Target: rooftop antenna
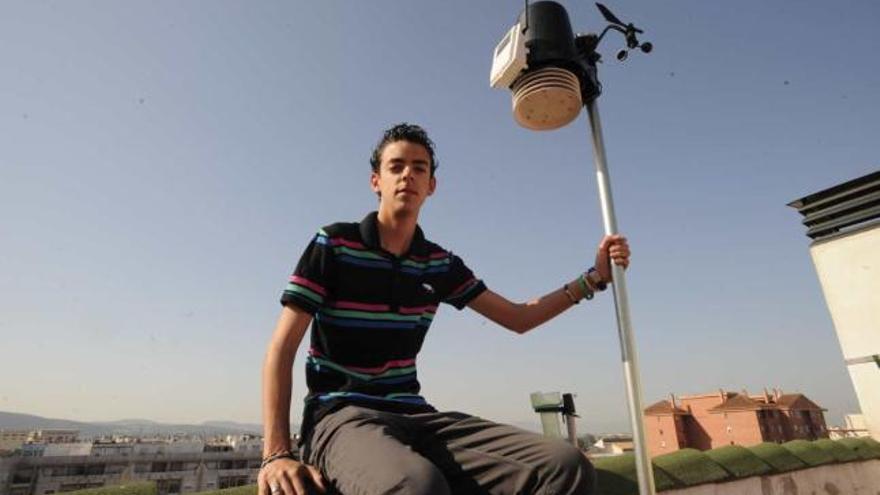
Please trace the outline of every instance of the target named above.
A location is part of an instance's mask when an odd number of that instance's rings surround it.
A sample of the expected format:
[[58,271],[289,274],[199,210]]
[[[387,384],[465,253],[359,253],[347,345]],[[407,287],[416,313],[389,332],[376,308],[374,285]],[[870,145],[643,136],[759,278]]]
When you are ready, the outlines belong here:
[[[597,66],[602,56],[595,50],[608,32],[620,32],[625,37],[625,47],[617,52],[616,59],[623,63],[636,48],[646,54],[652,52],[653,44],[637,39],[644,32],[632,23],[624,23],[602,4],[595,4],[608,25],[598,34],[591,33],[574,35],[565,8],[555,1],[541,1],[530,3],[526,0],[525,8],[512,28],[506,33],[495,47],[490,77],[490,86],[512,91],[513,116],[517,123],[528,129],[539,131],[553,130],[569,124],[579,115],[582,106],[586,107],[590,125],[597,179],[605,233],[618,234],[600,120],[596,100],[603,89],[597,75]],[[631,323],[624,269],[612,264],[614,298],[629,412],[634,444],[636,467],[640,495],[654,495],[655,489],[652,468],[647,452],[642,418],[643,404],[638,363]]]

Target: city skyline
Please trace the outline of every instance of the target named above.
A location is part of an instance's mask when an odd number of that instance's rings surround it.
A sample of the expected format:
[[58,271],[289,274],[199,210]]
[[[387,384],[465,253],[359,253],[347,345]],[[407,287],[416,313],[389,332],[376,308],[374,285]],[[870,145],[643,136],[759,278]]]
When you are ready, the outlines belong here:
[[[439,186],[419,220],[428,237],[461,256],[490,289],[521,302],[556,289],[589,266],[602,230],[585,116],[557,132],[535,133],[518,127],[510,114],[510,94],[488,88],[492,50],[522,9],[522,2],[397,3],[385,0],[372,3],[97,2],[85,4],[12,2],[0,22],[0,55],[7,63],[0,91],[0,330],[6,351],[0,362],[0,410],[97,422],[132,417],[193,424],[205,419],[259,423],[261,359],[280,308],[277,300],[302,250],[318,227],[337,221],[358,221],[376,205],[368,184],[370,151],[384,128],[404,120],[424,125],[437,145]],[[859,410],[812,263],[800,216],[787,202],[876,170],[880,98],[872,25],[880,6],[857,1],[844,16],[828,16],[825,2],[711,4],[689,1],[655,4],[623,1],[609,6],[619,17],[637,23],[656,49],[619,63],[613,57],[623,40],[608,36],[599,75],[605,90],[599,101],[619,222],[634,251],[628,285],[646,405],[676,393],[773,387],[806,394],[828,409],[829,426]],[[470,312],[441,307],[418,361],[423,394],[434,405],[516,424],[538,423],[527,398],[533,391],[575,392],[582,432],[629,430],[612,297],[606,292],[525,336],[516,336]],[[576,31],[599,29],[603,24],[592,3],[564,2]],[[296,356],[291,422],[300,423],[305,345]]]

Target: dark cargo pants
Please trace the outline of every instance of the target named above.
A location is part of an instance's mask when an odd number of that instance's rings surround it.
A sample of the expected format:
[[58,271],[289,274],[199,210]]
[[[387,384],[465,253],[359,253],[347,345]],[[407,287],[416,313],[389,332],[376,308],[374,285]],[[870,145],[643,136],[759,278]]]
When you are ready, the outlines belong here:
[[593,493],[595,474],[591,465],[582,453],[567,443],[457,412],[445,412],[405,415],[382,412],[355,406],[347,406],[321,419],[314,429],[306,462],[319,468],[328,483],[343,495],[369,495],[402,494],[420,495],[475,494],[509,495],[530,494],[541,495],[574,494],[585,495]]

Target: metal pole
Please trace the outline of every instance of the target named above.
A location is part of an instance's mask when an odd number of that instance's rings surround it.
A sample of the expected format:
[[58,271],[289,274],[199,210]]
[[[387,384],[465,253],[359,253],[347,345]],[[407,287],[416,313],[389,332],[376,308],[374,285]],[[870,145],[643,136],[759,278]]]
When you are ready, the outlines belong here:
[[575,447],[579,447],[577,435],[575,416],[564,414],[563,415],[567,428],[568,440]]
[[[614,297],[628,403],[635,450],[635,461],[640,495],[655,495],[655,490],[652,466],[646,450],[644,428],[642,417],[643,408],[639,369],[630,317],[624,269],[612,263],[613,282],[612,286]],[[586,103],[590,123],[595,164],[605,232],[609,235],[618,233],[607,166],[600,119],[596,100]]]

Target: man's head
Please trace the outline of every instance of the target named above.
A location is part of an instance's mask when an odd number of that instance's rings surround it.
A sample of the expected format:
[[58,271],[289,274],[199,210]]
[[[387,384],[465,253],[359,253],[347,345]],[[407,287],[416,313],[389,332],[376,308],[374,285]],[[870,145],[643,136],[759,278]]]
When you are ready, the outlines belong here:
[[427,197],[433,194],[436,186],[436,179],[434,175],[436,164],[432,142],[421,127],[404,123],[397,125],[386,131],[376,147],[371,158],[372,173],[370,181],[372,190],[380,197],[380,209],[395,215],[401,214],[408,215],[417,213]]
[[438,165],[436,160],[433,141],[428,136],[425,130],[420,126],[403,122],[392,127],[386,130],[374,149],[371,156],[370,161],[373,173],[378,173],[381,163],[382,152],[387,145],[399,141],[407,141],[413,143],[423,145],[430,158],[430,171],[432,178]]

